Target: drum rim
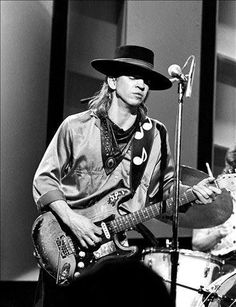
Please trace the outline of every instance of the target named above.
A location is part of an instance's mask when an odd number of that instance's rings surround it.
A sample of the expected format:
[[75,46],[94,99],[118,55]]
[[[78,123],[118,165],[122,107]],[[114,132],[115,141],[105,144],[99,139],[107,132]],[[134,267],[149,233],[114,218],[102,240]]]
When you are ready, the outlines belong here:
[[231,272],[229,272],[221,276],[212,282],[207,288],[208,289],[209,289],[213,286],[221,286],[233,276],[235,275],[236,278],[236,269]]
[[[229,272],[222,276],[218,278],[208,285],[205,289],[207,291],[209,291],[209,294],[220,293],[221,293],[221,287],[222,287],[233,277],[235,278],[233,286],[233,288],[236,284],[236,269],[231,272]],[[236,298],[232,298],[234,300],[231,302],[235,303],[236,302]],[[226,293],[230,290],[229,288]],[[225,293],[223,296],[224,297]],[[211,306],[210,304],[209,307]],[[232,306],[234,305],[229,305]]]
[[[190,249],[186,249],[180,248],[176,250],[178,251],[180,255],[193,256],[193,257],[200,256],[199,258],[218,264],[220,266],[224,264],[224,260],[221,259],[221,258],[211,254],[211,253],[202,252],[200,251],[195,251]],[[142,252],[143,255],[158,253],[167,253],[174,252],[175,250],[171,248],[165,248],[147,247]]]

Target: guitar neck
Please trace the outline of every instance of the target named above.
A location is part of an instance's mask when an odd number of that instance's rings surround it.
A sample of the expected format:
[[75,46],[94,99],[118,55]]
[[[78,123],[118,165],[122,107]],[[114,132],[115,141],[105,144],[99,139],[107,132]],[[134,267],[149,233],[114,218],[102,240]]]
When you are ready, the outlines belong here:
[[[147,221],[160,215],[161,215],[161,206],[162,202],[160,202],[146,207],[137,211],[119,217],[112,221],[111,220],[110,227],[109,226],[110,230],[111,231],[115,234],[126,230],[131,229],[139,223]],[[179,198],[179,202],[180,206],[191,202],[195,200],[196,200],[196,195],[191,191],[193,190],[189,189]],[[166,213],[171,213],[173,208],[174,199],[173,198],[169,198],[166,202]]]

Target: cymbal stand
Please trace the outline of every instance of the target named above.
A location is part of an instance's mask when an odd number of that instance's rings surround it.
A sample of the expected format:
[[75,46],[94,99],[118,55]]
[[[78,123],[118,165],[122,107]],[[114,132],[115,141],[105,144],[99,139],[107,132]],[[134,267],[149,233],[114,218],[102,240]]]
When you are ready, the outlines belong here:
[[179,202],[180,171],[181,151],[181,146],[182,124],[183,103],[183,99],[186,89],[187,82],[180,80],[178,84],[178,110],[176,126],[175,147],[175,172],[174,195],[174,204],[172,229],[173,235],[172,242],[171,263],[172,263],[171,270],[171,288],[170,293],[172,298],[175,303],[176,300],[176,290],[177,270],[179,254],[178,249],[178,230],[179,218],[178,214]]

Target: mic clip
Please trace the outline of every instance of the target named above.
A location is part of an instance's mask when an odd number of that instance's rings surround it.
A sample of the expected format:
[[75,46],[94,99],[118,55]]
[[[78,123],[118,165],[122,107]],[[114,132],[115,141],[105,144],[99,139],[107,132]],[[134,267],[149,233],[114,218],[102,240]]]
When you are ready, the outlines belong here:
[[[170,79],[169,80],[173,83],[177,81],[178,81],[179,85],[179,88],[181,84],[181,91],[183,95],[184,93],[186,97],[191,97],[193,81],[195,69],[195,56],[193,55],[191,55],[187,60],[184,65],[182,69],[181,69],[179,65],[175,64],[173,64],[169,67],[168,72],[171,77],[174,77]],[[182,71],[186,67],[188,63],[191,58],[192,58],[192,63],[191,61],[190,69],[188,74],[184,75]]]

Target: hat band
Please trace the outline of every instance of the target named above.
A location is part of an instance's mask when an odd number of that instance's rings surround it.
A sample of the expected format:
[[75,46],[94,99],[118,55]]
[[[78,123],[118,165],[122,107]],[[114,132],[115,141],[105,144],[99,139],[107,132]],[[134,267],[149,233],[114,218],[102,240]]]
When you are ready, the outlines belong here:
[[153,69],[153,64],[150,63],[145,61],[129,58],[117,58],[113,60],[117,61],[124,62],[132,64],[135,64],[146,68]]

